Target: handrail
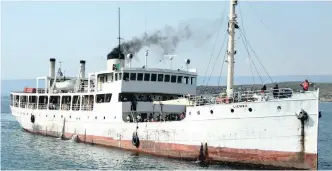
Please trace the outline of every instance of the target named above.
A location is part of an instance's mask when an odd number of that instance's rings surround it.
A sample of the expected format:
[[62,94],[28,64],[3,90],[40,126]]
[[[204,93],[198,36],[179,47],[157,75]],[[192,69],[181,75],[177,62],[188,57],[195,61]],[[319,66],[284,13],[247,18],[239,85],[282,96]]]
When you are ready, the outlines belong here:
[[187,97],[190,106],[197,106],[211,104],[219,104],[224,103],[228,104],[231,103],[244,102],[248,102],[267,101],[272,99],[276,99],[291,98],[294,93],[292,89],[288,88],[279,88],[281,89],[276,89],[261,91],[262,90],[246,91],[242,91],[234,92],[232,96],[228,98],[227,97],[226,93],[220,94],[205,95],[197,96],[189,96]]

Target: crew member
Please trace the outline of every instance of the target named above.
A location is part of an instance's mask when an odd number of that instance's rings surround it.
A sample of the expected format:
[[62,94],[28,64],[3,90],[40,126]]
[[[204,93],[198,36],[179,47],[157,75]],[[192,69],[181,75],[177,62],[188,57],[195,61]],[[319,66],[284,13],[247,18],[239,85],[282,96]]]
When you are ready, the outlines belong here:
[[267,89],[265,83],[261,89],[261,93],[264,93]]
[[308,91],[309,87],[309,83],[310,84],[307,79],[300,85],[302,86],[304,91]]

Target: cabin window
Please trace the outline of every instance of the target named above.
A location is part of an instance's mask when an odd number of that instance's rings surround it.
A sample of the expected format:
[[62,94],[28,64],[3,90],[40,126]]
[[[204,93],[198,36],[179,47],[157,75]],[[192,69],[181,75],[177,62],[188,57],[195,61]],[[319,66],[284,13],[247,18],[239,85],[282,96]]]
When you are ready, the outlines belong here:
[[136,73],[130,73],[130,80],[135,81],[136,81]]
[[157,74],[151,74],[151,81],[156,81],[157,79]]
[[170,82],[170,75],[165,75],[165,79],[164,82]]
[[92,111],[93,109],[94,99],[94,95],[83,95],[82,98],[82,104],[81,109],[87,111]]
[[142,81],[143,79],[143,73],[138,73],[137,76],[137,81]]
[[144,81],[150,81],[150,74],[149,73],[145,73],[144,76]]
[[27,96],[20,96],[20,107],[22,108],[26,108],[27,102]]
[[110,102],[111,100],[112,94],[106,94],[105,97],[105,102]]
[[123,76],[123,80],[128,81],[129,79],[129,73],[127,73],[125,72]]
[[38,101],[38,109],[47,109],[48,100],[48,96],[39,96]]
[[13,96],[14,95],[10,94],[10,106],[13,106]]
[[60,96],[50,96],[49,106],[49,110],[59,110],[60,108]]
[[36,109],[37,105],[37,96],[29,96],[29,99],[28,108],[32,109]]
[[177,83],[182,83],[183,80],[183,76],[178,76],[177,79]]
[[122,80],[122,73],[119,73],[119,75],[118,80]]
[[164,75],[162,74],[158,74],[158,82],[163,82]]
[[176,83],[176,76],[174,75],[171,76],[171,81],[172,83]]
[[187,76],[184,77],[185,81],[185,84],[189,84],[189,77]]
[[97,94],[96,97],[96,103],[101,103],[110,102],[111,100],[111,98],[112,94]]
[[118,73],[115,73],[115,81],[118,81]]
[[196,79],[195,77],[191,77],[191,85],[197,84],[195,83]]
[[72,106],[72,110],[76,111],[80,110],[80,96],[76,95],[77,96],[73,96]]
[[105,94],[97,94],[96,97],[96,103],[104,103],[105,101]]
[[71,100],[71,96],[62,96],[61,103],[61,110],[70,110]]

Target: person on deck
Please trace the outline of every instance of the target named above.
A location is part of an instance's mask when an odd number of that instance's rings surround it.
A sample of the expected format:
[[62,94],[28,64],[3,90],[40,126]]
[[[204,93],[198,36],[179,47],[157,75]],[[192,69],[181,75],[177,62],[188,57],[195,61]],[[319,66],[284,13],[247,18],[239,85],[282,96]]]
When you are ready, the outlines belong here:
[[310,84],[308,80],[307,79],[300,85],[302,86],[304,91],[308,91],[309,87]]
[[267,89],[265,83],[261,89],[261,93],[264,93]]

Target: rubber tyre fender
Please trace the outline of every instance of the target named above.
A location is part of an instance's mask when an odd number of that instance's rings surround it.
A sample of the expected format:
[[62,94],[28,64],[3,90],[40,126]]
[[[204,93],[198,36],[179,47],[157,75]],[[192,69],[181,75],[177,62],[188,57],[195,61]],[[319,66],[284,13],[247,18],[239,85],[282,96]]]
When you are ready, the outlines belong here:
[[35,116],[33,115],[32,114],[30,119],[32,124],[33,123],[35,122]]

